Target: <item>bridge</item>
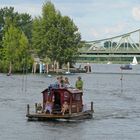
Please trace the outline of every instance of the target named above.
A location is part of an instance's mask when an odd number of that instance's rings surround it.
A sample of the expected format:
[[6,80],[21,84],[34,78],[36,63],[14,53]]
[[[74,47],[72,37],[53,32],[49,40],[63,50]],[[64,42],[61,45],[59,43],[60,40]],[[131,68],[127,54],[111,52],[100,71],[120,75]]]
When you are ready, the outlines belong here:
[[136,56],[138,59],[139,62],[140,58],[140,29],[133,31],[128,33],[116,36],[109,38],[99,40],[89,41],[85,42],[85,46],[79,50],[80,56],[80,60],[96,60],[96,61],[100,59],[101,60],[109,61],[113,60],[122,61],[131,61],[134,56]]

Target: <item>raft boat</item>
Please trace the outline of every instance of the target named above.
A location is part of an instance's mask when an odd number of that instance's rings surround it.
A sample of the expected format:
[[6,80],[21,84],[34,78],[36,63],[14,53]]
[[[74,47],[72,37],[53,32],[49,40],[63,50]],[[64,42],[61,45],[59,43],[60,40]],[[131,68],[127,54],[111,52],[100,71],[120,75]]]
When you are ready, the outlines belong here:
[[[94,113],[93,107],[93,103],[92,101],[88,110],[88,106],[83,105],[83,91],[81,90],[76,89],[72,88],[50,88],[50,87],[42,91],[43,98],[42,107],[42,111],[40,112],[38,112],[37,102],[36,104],[35,102],[35,111],[31,113],[29,103],[27,106],[27,112],[26,116],[28,119],[29,120],[52,120],[57,119],[73,120],[90,119],[93,117],[93,111]],[[45,110],[46,102],[48,101],[52,103],[52,113],[44,111]],[[64,114],[62,112],[62,107],[65,101],[66,102],[67,102],[69,107],[68,108]]]

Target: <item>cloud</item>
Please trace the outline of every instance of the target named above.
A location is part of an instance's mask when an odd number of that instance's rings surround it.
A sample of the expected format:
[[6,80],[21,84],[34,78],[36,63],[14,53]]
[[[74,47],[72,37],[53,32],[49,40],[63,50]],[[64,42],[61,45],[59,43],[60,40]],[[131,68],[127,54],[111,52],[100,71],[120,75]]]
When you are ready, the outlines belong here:
[[20,6],[22,5],[14,5],[15,10],[21,13],[26,13],[24,12],[31,14],[34,18],[34,16],[38,16],[41,15],[41,6],[43,5],[33,4],[23,4],[25,5]]
[[117,36],[121,34],[123,34],[123,33],[127,27],[127,24],[125,22],[121,22],[119,23],[109,27],[105,26],[102,26],[100,29],[96,28],[92,28],[88,31],[90,31],[89,34],[89,38],[92,40],[104,39]]
[[136,7],[135,6],[132,10],[132,15],[135,20],[140,20],[140,6]]
[[100,31],[95,30],[97,29],[92,29],[91,34],[92,35],[94,35],[92,36],[96,38],[100,36]]
[[108,27],[104,29],[106,34],[112,34],[122,32],[125,26],[125,23],[118,23],[117,25],[110,27]]
[[36,16],[41,15],[41,11],[42,5],[38,4],[25,4],[27,3],[23,4],[24,3],[20,4],[13,4],[15,5],[9,4],[0,4],[0,8],[7,7],[14,7],[15,11],[18,11],[20,13],[28,13],[32,15],[33,17]]

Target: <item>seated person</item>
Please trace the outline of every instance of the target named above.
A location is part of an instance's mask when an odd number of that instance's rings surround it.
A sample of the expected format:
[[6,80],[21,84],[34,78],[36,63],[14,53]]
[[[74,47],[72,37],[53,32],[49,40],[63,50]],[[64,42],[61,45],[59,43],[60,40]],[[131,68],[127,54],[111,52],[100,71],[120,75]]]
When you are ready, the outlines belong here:
[[64,83],[65,85],[65,87],[70,87],[70,83],[68,77],[65,77]]
[[61,110],[63,116],[65,112],[69,110],[69,106],[67,102],[66,103],[66,100],[62,106],[62,109]]
[[38,103],[37,106],[37,113],[42,113],[42,108],[41,103]]
[[45,108],[45,113],[49,112],[51,115],[52,111],[53,103],[49,101],[46,101]]

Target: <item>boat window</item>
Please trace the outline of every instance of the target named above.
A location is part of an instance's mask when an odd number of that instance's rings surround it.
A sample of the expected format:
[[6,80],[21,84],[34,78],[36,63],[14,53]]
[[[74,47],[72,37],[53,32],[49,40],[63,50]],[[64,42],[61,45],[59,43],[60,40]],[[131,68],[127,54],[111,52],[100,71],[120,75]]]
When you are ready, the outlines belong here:
[[78,101],[82,100],[81,99],[81,95],[79,94],[73,94],[72,96],[73,100]]
[[72,100],[75,100],[75,96],[76,95],[72,94]]
[[77,102],[78,101],[81,100],[80,95],[81,94],[77,94],[76,97]]
[[69,98],[69,93],[68,92],[64,92],[64,100],[68,100]]

